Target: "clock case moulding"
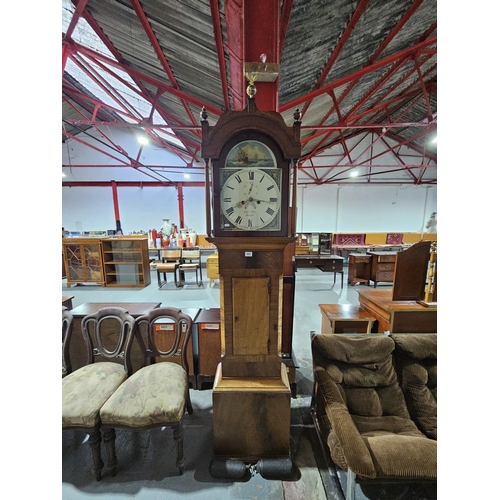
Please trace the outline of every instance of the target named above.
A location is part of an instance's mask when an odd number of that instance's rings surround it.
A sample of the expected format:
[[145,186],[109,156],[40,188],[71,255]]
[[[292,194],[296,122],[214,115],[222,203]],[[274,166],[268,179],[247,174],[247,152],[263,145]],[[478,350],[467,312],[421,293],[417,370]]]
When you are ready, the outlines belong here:
[[[208,120],[202,120],[202,137],[201,154],[206,164],[207,230],[210,236],[253,237],[266,236],[292,236],[295,229],[292,218],[294,211],[290,209],[291,196],[294,192],[291,187],[291,166],[301,155],[300,132],[300,121],[296,118],[292,127],[287,127],[282,116],[274,111],[261,112],[256,108],[255,99],[250,98],[244,111],[228,111],[221,116],[216,125],[210,126]],[[227,156],[234,147],[245,141],[258,141],[270,149],[276,159],[277,168],[281,169],[281,198],[279,230],[264,230],[225,229],[221,228],[221,200],[220,195],[221,171],[225,166]],[[213,202],[210,204],[210,192],[209,181],[211,177]],[[208,165],[211,160],[211,169]]]

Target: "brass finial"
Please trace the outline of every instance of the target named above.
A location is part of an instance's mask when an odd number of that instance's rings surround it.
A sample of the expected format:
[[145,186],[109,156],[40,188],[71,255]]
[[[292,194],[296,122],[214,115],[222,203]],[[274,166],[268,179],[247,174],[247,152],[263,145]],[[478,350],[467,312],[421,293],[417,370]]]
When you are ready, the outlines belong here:
[[246,75],[249,81],[249,84],[246,89],[247,94],[250,98],[254,98],[256,93],[257,93],[257,89],[254,83],[257,79],[257,74],[248,74]]

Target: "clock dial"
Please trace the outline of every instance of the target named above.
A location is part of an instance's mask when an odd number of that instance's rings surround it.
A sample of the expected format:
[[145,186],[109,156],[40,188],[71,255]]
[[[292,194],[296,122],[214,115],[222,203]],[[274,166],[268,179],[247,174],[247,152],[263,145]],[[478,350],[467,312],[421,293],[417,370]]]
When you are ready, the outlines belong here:
[[227,230],[253,231],[258,230],[280,230],[281,180],[281,169],[269,169],[265,170],[254,168],[244,168],[242,169],[225,169],[221,180],[222,184],[220,197],[221,217],[221,228]]

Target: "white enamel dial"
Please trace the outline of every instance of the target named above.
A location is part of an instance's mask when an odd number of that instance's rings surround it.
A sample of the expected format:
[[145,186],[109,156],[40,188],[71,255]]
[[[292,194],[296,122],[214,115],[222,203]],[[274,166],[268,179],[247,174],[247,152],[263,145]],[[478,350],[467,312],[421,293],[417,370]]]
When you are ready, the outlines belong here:
[[222,183],[220,204],[222,215],[222,229],[236,229],[248,231],[263,230],[280,230],[280,220],[279,215],[281,202],[281,174],[280,169],[271,169],[267,171],[255,168],[245,168],[237,170],[225,170],[229,173],[233,172]]

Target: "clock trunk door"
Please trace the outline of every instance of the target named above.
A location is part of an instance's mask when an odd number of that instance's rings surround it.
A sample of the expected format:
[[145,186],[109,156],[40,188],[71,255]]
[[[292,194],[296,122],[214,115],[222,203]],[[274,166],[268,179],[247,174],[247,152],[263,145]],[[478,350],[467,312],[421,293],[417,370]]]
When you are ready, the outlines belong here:
[[254,278],[233,278],[232,282],[233,304],[233,351],[234,355],[265,355],[269,354],[270,342],[269,319],[269,301],[270,279],[267,277],[256,277]]

